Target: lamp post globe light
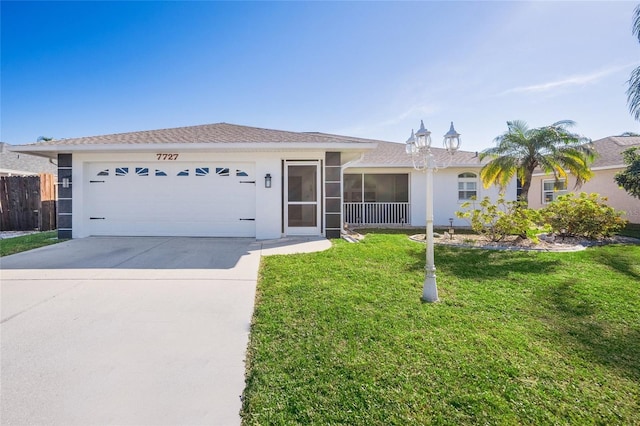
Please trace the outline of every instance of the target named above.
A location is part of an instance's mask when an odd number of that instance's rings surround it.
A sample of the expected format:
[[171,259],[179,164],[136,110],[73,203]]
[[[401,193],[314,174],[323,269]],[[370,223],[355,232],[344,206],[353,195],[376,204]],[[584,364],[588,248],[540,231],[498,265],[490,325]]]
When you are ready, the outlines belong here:
[[[431,150],[431,132],[426,129],[421,119],[420,128],[416,133],[412,130],[410,138],[406,142],[406,153],[411,156],[414,168],[426,172],[426,254],[425,279],[423,289],[423,294],[421,299],[426,302],[435,302],[439,301],[436,280],[434,256],[433,213],[433,173],[437,168],[434,156]],[[443,143],[446,150],[451,156],[459,149],[461,141],[460,134],[456,132],[452,121],[451,123],[450,130],[445,134]]]

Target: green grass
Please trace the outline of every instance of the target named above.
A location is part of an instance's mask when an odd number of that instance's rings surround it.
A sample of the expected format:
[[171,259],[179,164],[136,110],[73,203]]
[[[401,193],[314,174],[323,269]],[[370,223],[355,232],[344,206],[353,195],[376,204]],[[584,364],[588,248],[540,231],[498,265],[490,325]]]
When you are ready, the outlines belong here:
[[0,240],[0,256],[6,256],[17,253],[30,250],[44,246],[57,243],[63,241],[57,239],[57,231],[47,231],[23,236],[5,239]]
[[605,246],[574,253],[510,252],[436,247],[440,304],[421,304],[425,247],[395,232],[369,234],[364,241],[353,245],[338,239],[331,250],[321,253],[263,258],[248,354],[247,385],[242,413],[244,425],[320,424],[324,425],[521,424],[640,424],[640,246]]

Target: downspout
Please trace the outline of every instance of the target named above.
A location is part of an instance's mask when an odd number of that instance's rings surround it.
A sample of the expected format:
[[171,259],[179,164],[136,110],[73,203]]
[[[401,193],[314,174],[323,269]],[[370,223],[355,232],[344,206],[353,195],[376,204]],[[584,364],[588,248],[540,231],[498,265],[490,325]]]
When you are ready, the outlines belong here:
[[340,206],[341,234],[344,229],[344,173],[345,169],[363,160],[365,153],[362,153],[359,158],[348,162],[341,166],[340,194],[341,194],[340,198],[341,202]]

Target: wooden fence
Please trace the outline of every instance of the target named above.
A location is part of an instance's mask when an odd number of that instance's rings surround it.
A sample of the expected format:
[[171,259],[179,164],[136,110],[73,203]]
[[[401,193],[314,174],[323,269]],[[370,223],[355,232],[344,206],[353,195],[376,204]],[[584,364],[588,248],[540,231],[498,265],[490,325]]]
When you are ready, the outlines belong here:
[[56,229],[56,194],[55,177],[50,174],[42,174],[38,176],[20,176],[0,177],[0,231],[39,230],[45,231]]

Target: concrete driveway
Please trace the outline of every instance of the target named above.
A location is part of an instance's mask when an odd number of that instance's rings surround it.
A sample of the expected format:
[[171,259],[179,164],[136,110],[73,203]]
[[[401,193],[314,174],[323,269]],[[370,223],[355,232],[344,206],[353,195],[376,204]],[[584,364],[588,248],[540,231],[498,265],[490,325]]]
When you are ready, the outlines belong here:
[[280,240],[267,242],[238,238],[96,238],[74,240],[0,259],[2,271],[1,304],[1,425],[57,424],[62,425],[235,425],[240,424],[241,395],[244,389],[245,355],[254,301],[258,268],[261,254],[322,250],[331,246],[327,240]]

